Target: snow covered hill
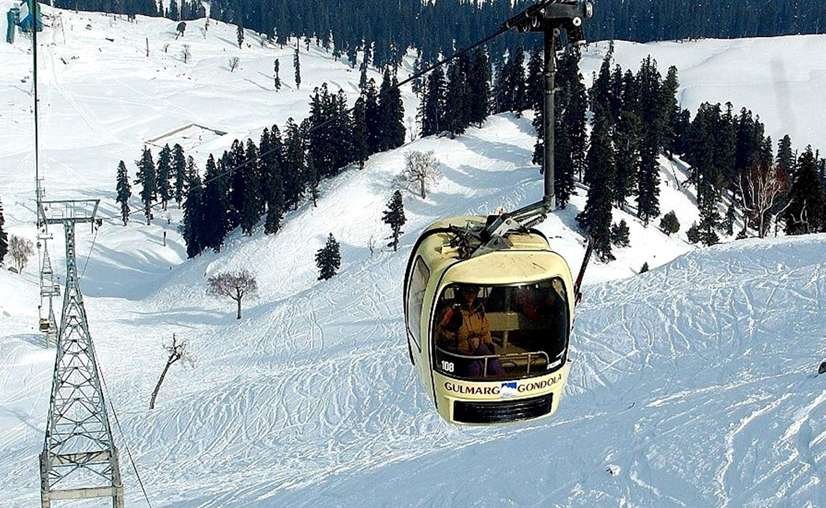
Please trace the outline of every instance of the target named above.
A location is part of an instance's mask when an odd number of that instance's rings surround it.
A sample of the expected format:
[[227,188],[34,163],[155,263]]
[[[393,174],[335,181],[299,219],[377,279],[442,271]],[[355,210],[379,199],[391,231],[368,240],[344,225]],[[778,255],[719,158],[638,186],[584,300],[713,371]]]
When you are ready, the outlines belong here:
[[[501,114],[456,140],[426,139],[370,159],[364,171],[352,171],[324,184],[318,208],[307,204],[291,215],[277,237],[231,235],[224,251],[187,262],[177,229],[178,211],[148,227],[135,223],[124,229],[112,219],[101,229],[83,281],[92,334],[125,433],[114,432],[119,447],[130,446],[155,506],[476,505],[815,506],[826,505],[826,382],[810,375],[826,355],[826,236],[734,244],[692,252],[682,233],[672,239],[617,210],[631,225],[632,248],[617,250],[617,262],[593,266],[573,345],[571,381],[561,409],[554,419],[496,429],[457,428],[443,424],[420,388],[407,359],[402,322],[400,286],[406,259],[419,231],[438,217],[522,206],[542,194],[537,168],[529,164],[535,138],[529,119]],[[66,42],[47,31],[43,80],[44,163],[50,197],[103,196],[103,214],[114,217],[114,169],[119,159],[134,157],[143,142],[193,122],[228,134],[202,132],[186,137],[197,160],[269,125],[306,114],[308,91],[325,80],[355,92],[358,75],[320,51],[302,52],[302,90],[269,90],[273,58],[281,58],[282,80],[292,87],[292,49],[262,48],[249,33],[250,48],[236,49],[234,28],[214,23],[204,39],[194,21],[184,41],[175,41],[172,22],[142,18],[134,25],[98,14],[63,12]],[[37,289],[32,267],[21,276],[0,271],[0,506],[32,506],[39,497],[37,457],[42,445],[54,353],[43,349],[35,332]],[[791,45],[809,52],[803,56],[770,49],[786,69],[796,69],[800,58],[811,63],[810,91],[826,81],[826,65],[816,51],[826,38],[801,37],[747,41],[704,41],[688,44],[617,45],[618,61],[630,67],[651,51],[663,66],[680,65],[684,101],[736,99],[747,90],[762,93],[745,104],[766,116],[784,107],[776,100],[789,75],[758,88],[742,81],[740,73],[712,74],[722,83],[714,97],[705,64],[748,61],[755,74],[765,76],[762,58],[770,48]],[[12,233],[33,237],[29,57],[24,40],[0,47],[0,81],[9,103],[0,115],[0,193]],[[379,218],[407,150],[434,150],[443,174],[427,201],[405,194],[408,220],[399,253],[368,251],[371,236],[379,245],[387,233]],[[259,278],[260,298],[248,303],[244,319],[237,323],[230,305],[205,297],[205,274],[247,267]],[[540,226],[577,268],[584,247],[572,224],[585,199],[582,188],[569,207]],[[174,333],[191,340],[198,360],[194,369],[176,366],[170,371],[154,412],[146,407],[164,359],[160,345]],[[691,193],[676,185],[685,179],[680,163],[663,163],[662,211],[675,209],[685,229],[697,215]],[[311,256],[331,231],[342,242],[343,271],[330,282],[318,283]],[[789,131],[796,143],[826,141],[808,115],[791,126],[782,116],[769,130]],[[142,506],[136,477],[123,460],[127,506]],[[92,235],[82,227],[79,251],[85,259]],[[241,57],[241,69],[231,73],[222,67],[229,56]],[[177,60],[183,42],[191,45],[191,63]],[[599,64],[600,53],[588,54],[584,74]],[[629,279],[645,261],[659,269]],[[57,267],[62,261],[62,241],[52,243]],[[416,110],[413,95],[404,93],[408,116]],[[151,57],[145,58],[145,37],[150,37]]]

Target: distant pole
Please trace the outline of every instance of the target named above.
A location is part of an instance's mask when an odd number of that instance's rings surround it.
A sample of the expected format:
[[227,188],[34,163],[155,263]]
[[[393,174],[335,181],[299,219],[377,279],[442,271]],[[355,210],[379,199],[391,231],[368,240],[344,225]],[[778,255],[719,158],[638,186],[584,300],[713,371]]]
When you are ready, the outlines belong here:
[[40,210],[41,195],[40,188],[39,163],[39,103],[38,76],[38,49],[37,36],[38,28],[37,24],[39,7],[37,0],[29,0],[30,8],[30,15],[32,18],[32,43],[33,65],[33,85],[34,107],[34,130],[35,144],[34,151],[35,167],[38,225],[41,223]]
[[147,58],[150,56],[149,45],[149,41],[147,36],[146,39],[146,56]]

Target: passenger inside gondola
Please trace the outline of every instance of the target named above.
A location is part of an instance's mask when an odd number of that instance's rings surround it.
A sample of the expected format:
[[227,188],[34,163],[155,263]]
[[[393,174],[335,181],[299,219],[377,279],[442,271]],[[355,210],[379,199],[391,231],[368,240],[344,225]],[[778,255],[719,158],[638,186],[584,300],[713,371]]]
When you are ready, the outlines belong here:
[[443,309],[437,322],[438,344],[445,350],[457,353],[460,366],[459,375],[476,378],[503,375],[503,370],[496,356],[495,345],[491,337],[490,324],[486,314],[483,300],[478,297],[479,287],[471,285],[462,285],[457,288],[452,303]]

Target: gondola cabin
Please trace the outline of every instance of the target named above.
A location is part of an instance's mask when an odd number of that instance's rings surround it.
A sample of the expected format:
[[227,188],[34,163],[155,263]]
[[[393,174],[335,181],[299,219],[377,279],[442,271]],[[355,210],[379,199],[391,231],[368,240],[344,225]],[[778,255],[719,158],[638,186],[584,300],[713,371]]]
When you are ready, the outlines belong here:
[[558,408],[569,371],[568,348],[576,304],[576,292],[570,268],[564,258],[551,250],[547,239],[539,231],[529,230],[509,233],[493,248],[476,249],[472,255],[456,245],[457,230],[483,230],[490,221],[488,217],[458,217],[440,221],[429,227],[420,237],[408,263],[404,285],[405,317],[410,357],[427,392],[432,396],[439,413],[447,421],[460,424],[492,424],[532,419],[553,414]]

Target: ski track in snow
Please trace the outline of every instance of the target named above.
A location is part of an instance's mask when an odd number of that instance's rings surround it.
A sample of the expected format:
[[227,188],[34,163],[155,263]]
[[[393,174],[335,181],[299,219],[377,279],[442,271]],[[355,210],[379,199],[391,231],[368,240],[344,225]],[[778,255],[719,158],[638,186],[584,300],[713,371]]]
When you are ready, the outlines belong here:
[[[616,263],[593,265],[573,341],[571,378],[560,412],[552,419],[494,428],[459,428],[442,423],[409,364],[401,314],[401,277],[417,233],[437,217],[520,207],[540,197],[541,183],[530,161],[535,137],[528,118],[500,115],[455,140],[429,138],[371,158],[363,172],[352,170],[324,183],[318,209],[306,204],[289,215],[277,237],[231,235],[222,254],[207,253],[188,264],[177,230],[178,211],[146,228],[136,220],[127,229],[108,222],[101,232],[83,284],[93,337],[126,436],[114,429],[129,506],[141,506],[141,495],[123,449],[128,442],[155,506],[211,507],[236,506],[826,506],[826,383],[810,373],[826,354],[826,236],[734,244],[690,252],[683,232],[670,239],[619,210],[614,217],[629,220],[633,248],[618,250]],[[272,66],[273,49],[245,48],[239,74],[214,76],[230,52],[235,27],[214,23],[206,40],[191,38],[194,65],[187,67],[159,49],[171,22],[141,19],[137,25],[113,25],[102,15],[66,13],[69,44],[48,47],[43,102],[48,143],[43,153],[52,194],[104,195],[102,214],[116,216],[111,189],[116,162],[151,137],[206,115],[206,125],[236,130],[193,151],[199,162],[237,137],[254,135],[265,125],[306,114],[306,95],[323,80],[355,93],[358,75],[315,49],[303,59],[304,91],[286,87],[276,98],[255,86]],[[36,332],[36,283],[30,268],[22,277],[0,272],[0,506],[32,506],[38,499],[37,455],[41,450],[54,354],[41,348]],[[407,150],[435,150],[443,176],[426,201],[404,195],[408,221],[399,252],[367,252],[371,236],[380,246],[387,233],[379,218]],[[26,108],[10,112],[8,129],[0,134],[1,191],[11,232],[32,236],[28,167],[32,157],[19,149]],[[627,67],[649,50],[680,60],[685,97],[693,96],[703,68],[722,65],[747,42],[700,41],[694,46],[618,44],[617,55]],[[260,298],[245,303],[245,318],[236,322],[228,304],[205,298],[204,277],[221,270],[251,268],[259,278]],[[540,226],[577,270],[584,248],[573,221],[586,202],[581,188],[569,207]],[[176,365],[169,373],[153,413],[146,406],[163,362],[162,341],[174,332],[191,340],[197,360],[194,369]],[[697,216],[692,194],[677,184],[685,180],[685,166],[663,160],[663,212],[675,209],[685,230]],[[331,231],[341,241],[344,265],[336,279],[320,284],[309,260]],[[238,111],[211,107],[213,102],[240,96]],[[118,56],[100,38],[114,33],[125,52]],[[62,274],[62,240],[52,243],[53,263]],[[152,36],[153,56],[144,66],[143,36]],[[286,83],[291,49],[278,50]],[[27,57],[17,46],[0,49],[20,63]],[[105,91],[86,82],[90,69],[101,76]],[[12,83],[25,72],[8,68],[0,78]],[[85,259],[90,239],[84,229],[78,252]],[[624,281],[646,261],[655,269]],[[587,53],[585,67],[598,66],[599,53]],[[406,110],[415,112],[415,100],[405,92]],[[58,57],[81,56],[64,68]],[[805,47],[811,37],[785,39]],[[163,231],[169,233],[169,248],[160,246]]]

